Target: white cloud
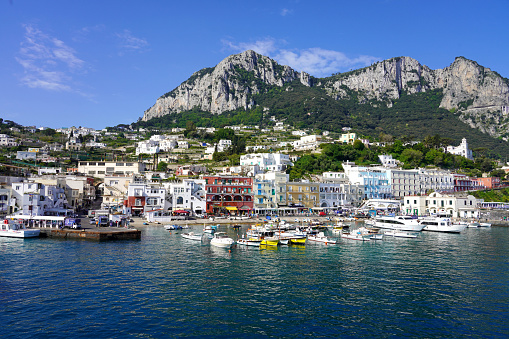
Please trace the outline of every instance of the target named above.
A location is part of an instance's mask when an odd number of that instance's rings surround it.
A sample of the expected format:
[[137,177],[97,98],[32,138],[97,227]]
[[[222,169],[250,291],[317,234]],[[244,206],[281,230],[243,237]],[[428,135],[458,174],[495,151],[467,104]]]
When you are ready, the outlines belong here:
[[149,46],[149,43],[144,39],[139,38],[132,35],[132,34],[129,30],[125,30],[121,33],[117,33],[115,34],[116,36],[119,40],[119,44],[122,49],[130,51],[141,51],[145,48]]
[[[275,60],[280,64],[289,66],[299,71],[303,71],[318,77],[328,76],[334,73],[347,71],[347,70],[365,67],[380,59],[376,57],[363,55],[352,57],[347,56],[346,54],[338,51],[328,50],[320,48],[296,49],[285,49],[278,46],[283,44],[271,37],[248,43],[241,42],[237,43],[227,40],[222,41],[224,46],[233,51],[240,52],[251,49],[263,55],[270,57]],[[281,41],[285,44],[287,42]]]
[[285,8],[283,8],[280,13],[282,15],[280,16],[285,16],[292,13],[293,11],[289,9]]
[[68,91],[72,91],[71,84],[73,78],[68,74],[82,69],[85,63],[76,56],[76,52],[62,41],[46,34],[31,25],[25,25],[25,38],[22,42],[16,61],[24,68],[24,75],[20,81],[25,85],[32,88],[41,88],[49,90]]

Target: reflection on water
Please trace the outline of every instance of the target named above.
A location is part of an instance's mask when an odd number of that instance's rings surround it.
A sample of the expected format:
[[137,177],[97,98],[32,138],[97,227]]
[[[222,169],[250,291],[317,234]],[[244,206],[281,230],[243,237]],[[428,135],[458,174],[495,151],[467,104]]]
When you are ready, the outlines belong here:
[[[504,337],[508,334],[509,266],[509,228],[468,229],[462,234],[422,233],[415,239],[401,239],[389,237],[381,242],[340,240],[337,245],[238,247],[231,250],[210,246],[209,242],[190,241],[181,237],[180,232],[166,232],[163,227],[143,227],[141,241],[98,242],[48,239],[0,239],[0,316],[4,321],[2,334],[7,337],[31,336],[88,337],[96,333],[104,337],[142,336],[147,337],[187,336],[232,337],[294,337],[312,333],[313,337],[365,336],[376,337]],[[237,239],[248,228],[244,225],[240,231],[222,227],[230,237]],[[195,227],[194,231],[201,233],[202,227]]]

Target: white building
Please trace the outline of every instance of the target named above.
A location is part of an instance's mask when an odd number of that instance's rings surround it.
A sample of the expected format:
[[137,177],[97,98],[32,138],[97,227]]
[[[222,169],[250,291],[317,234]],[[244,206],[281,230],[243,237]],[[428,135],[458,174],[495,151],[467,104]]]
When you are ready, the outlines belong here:
[[294,149],[298,151],[303,150],[312,150],[317,148],[321,142],[322,140],[322,136],[318,135],[306,135],[308,136],[303,136],[298,140],[293,142],[293,145]]
[[109,161],[105,162],[87,161],[80,161],[78,165],[78,172],[94,177],[104,178],[105,176],[114,175],[112,174],[121,175],[127,175],[140,174],[146,170],[146,165],[141,162],[115,162]]
[[472,152],[468,147],[468,144],[466,138],[463,138],[461,143],[458,147],[452,146],[447,146],[447,147],[446,151],[449,153],[462,156],[468,159],[473,160],[474,160]]
[[247,166],[258,165],[262,170],[269,171],[282,171],[286,170],[287,166],[293,165],[290,160],[289,155],[285,154],[277,153],[257,153],[253,154],[248,154],[240,156],[240,166]]
[[351,184],[363,185],[364,189],[364,199],[388,199],[392,197],[392,190],[386,168],[373,168],[361,166],[357,166],[352,163],[343,163],[343,168]]
[[383,166],[392,168],[397,167],[397,160],[392,157],[392,155],[378,155],[379,159],[382,165]]
[[18,146],[18,144],[15,139],[5,134],[0,134],[0,146],[11,147]]
[[159,148],[159,141],[147,140],[146,141],[142,141],[138,143],[138,145],[136,149],[136,155],[143,154],[154,154],[159,153],[160,149]]
[[453,217],[466,218],[478,218],[480,215],[480,211],[478,205],[484,200],[480,199],[476,199],[473,195],[458,196],[442,194],[438,192],[434,192],[427,196],[404,196],[404,205],[402,209],[406,214],[418,215],[439,214],[447,214]]
[[335,210],[345,206],[349,207],[358,206],[362,201],[364,194],[364,190],[362,185],[348,183],[348,180],[336,180],[332,181],[319,183],[319,207],[330,210]]
[[201,179],[184,179],[180,182],[164,183],[171,200],[171,208],[173,211],[180,210],[190,211],[195,215],[201,215],[206,212],[206,199],[205,180]]
[[10,204],[11,210],[16,214],[36,216],[53,215],[64,215],[68,212],[67,207],[67,201],[64,187],[53,185],[44,185],[40,183],[30,182],[20,182],[12,184],[12,192]]

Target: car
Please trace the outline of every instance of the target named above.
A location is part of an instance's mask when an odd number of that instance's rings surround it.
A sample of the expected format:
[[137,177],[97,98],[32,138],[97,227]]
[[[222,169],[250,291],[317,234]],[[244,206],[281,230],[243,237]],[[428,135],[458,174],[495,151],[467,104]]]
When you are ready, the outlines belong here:
[[96,222],[95,218],[91,218],[89,221],[90,225],[95,225],[96,223]]

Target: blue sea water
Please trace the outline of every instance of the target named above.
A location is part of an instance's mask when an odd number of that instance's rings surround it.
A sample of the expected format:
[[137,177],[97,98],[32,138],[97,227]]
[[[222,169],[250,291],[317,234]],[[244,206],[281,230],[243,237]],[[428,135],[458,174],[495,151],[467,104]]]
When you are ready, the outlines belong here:
[[[463,234],[421,233],[417,239],[388,238],[380,242],[359,242],[341,239],[338,245],[308,244],[304,247],[280,247],[275,249],[235,248],[231,252],[181,238],[179,232],[170,233],[161,227],[142,228],[142,240],[102,242],[50,239],[0,239],[0,318],[2,322],[1,337],[12,338],[50,337],[57,338],[95,337],[99,338],[230,337],[256,338],[265,337],[334,337],[509,338],[509,228],[467,229]],[[237,232],[223,225],[222,230],[236,238],[246,227]]]

